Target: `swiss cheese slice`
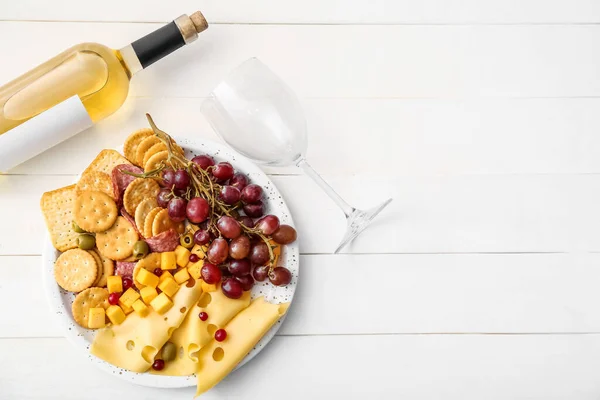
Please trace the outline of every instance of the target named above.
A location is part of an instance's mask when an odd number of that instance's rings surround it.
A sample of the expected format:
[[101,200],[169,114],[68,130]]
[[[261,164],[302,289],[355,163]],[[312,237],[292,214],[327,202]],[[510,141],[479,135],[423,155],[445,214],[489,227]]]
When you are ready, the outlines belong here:
[[[220,287],[215,292],[203,292],[201,297],[188,314],[179,328],[174,331],[169,341],[177,346],[177,355],[175,359],[165,363],[165,368],[160,371],[150,370],[153,374],[176,376],[185,376],[195,374],[197,367],[197,353],[201,348],[212,340],[216,330],[224,327],[238,313],[250,305],[250,291],[244,292],[240,299],[231,299],[225,296]],[[199,312],[204,312],[209,316],[205,322],[199,318]]]
[[233,370],[236,366],[252,349],[265,334],[287,310],[289,303],[279,304],[271,304],[266,302],[262,296],[253,301],[249,306],[234,317],[226,326],[227,338],[221,343],[213,339],[198,352],[197,384],[196,397],[209,390],[218,383]]
[[142,317],[136,313],[129,314],[125,321],[119,325],[112,325],[98,332],[89,350],[92,354],[118,367],[135,372],[145,372],[150,368],[157,353],[168,340],[172,334],[182,323],[189,311],[198,300],[202,292],[200,281],[196,281],[193,287],[182,286],[174,296],[172,300],[174,304],[166,313],[160,315],[151,308],[148,316]]

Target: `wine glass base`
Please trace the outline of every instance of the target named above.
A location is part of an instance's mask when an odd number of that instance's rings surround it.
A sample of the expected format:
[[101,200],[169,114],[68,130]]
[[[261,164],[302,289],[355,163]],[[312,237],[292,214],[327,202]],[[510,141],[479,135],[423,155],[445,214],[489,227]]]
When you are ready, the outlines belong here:
[[378,206],[366,211],[355,209],[353,211],[347,218],[347,229],[344,237],[334,253],[337,254],[348,244],[370,225],[371,221],[392,201],[392,197]]

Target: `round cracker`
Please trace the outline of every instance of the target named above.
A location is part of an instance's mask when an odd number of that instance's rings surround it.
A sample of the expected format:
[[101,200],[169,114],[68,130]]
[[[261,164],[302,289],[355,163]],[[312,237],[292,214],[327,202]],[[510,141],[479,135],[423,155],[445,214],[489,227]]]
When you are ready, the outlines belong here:
[[143,268],[153,273],[156,268],[160,268],[161,264],[161,258],[160,253],[151,253],[139,261],[134,268],[132,276],[133,281],[135,285],[138,289],[142,289],[144,286],[135,279],[141,268]]
[[107,277],[113,275],[115,267],[114,261],[104,256],[96,249],[93,250],[93,252],[98,255],[99,259],[101,260],[102,266],[102,274],[96,281],[94,286],[102,287],[106,287],[107,283]]
[[112,197],[100,191],[83,191],[75,200],[73,211],[74,220],[82,229],[88,232],[102,232],[110,228],[115,221],[118,215],[117,207]]
[[147,198],[140,203],[136,209],[134,218],[138,229],[144,235],[144,223],[147,216],[151,210],[158,207],[158,204],[156,198]]
[[54,269],[54,277],[59,286],[68,291],[75,292],[79,292],[90,287],[96,281],[98,270],[94,257],[86,251],[81,249],[71,249],[61,254],[55,262]]
[[148,178],[137,178],[129,184],[123,195],[123,204],[127,212],[131,215],[135,215],[136,208],[141,202],[147,198],[155,198],[160,190],[160,187],[155,180]]
[[155,154],[162,151],[167,151],[167,147],[162,141],[159,143],[157,143],[152,146],[144,155],[143,164],[141,165],[145,165],[150,158]]
[[138,165],[143,168],[144,164],[143,163],[145,153],[154,145],[158,143],[163,143],[158,137],[153,135],[142,140],[138,146],[136,150],[135,161],[136,165]]
[[72,312],[74,320],[81,326],[89,330],[88,320],[89,310],[92,308],[101,307],[106,310],[109,306],[108,298],[109,294],[106,289],[94,287],[83,291],[76,296],[72,304]]
[[139,238],[135,229],[132,225],[126,218],[119,216],[112,227],[107,231],[96,234],[96,243],[100,254],[112,260],[122,260],[128,257],[132,254],[134,245]]
[[157,169],[160,165],[164,163],[168,160],[169,154],[167,150],[164,150],[152,155],[144,165],[144,172],[148,172]]
[[111,177],[107,174],[103,172],[97,171],[90,171],[82,176],[78,182],[76,186],[76,196],[80,196],[83,191],[99,191],[104,193],[108,195],[113,199],[114,193],[113,185]]
[[152,237],[152,230],[153,222],[157,214],[164,209],[160,207],[156,207],[156,208],[150,211],[146,217],[144,223],[143,230],[142,234],[143,232],[144,237],[148,238]]
[[170,229],[174,229],[181,234],[185,229],[185,225],[181,222],[176,222],[170,219],[167,209],[163,209],[156,215],[152,223],[152,236],[155,236]]
[[89,254],[93,256],[96,262],[97,270],[97,277],[93,284],[92,283],[92,287],[96,287],[101,285],[98,284],[102,277],[104,270],[103,264],[101,259],[99,255],[93,250],[86,250]]
[[139,146],[141,142],[145,139],[149,137],[154,136],[153,130],[149,128],[144,128],[134,132],[128,136],[124,143],[123,150],[125,157],[131,162],[139,166],[143,164],[136,164],[136,153]]

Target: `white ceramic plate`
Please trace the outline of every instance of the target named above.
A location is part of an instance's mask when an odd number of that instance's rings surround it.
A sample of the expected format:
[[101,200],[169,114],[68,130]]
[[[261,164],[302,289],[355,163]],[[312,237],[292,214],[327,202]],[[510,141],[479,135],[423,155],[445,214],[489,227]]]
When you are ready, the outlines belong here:
[[[81,327],[72,319],[71,306],[74,295],[61,289],[55,282],[53,272],[54,262],[60,253],[52,246],[50,239],[47,235],[44,244],[43,262],[44,280],[48,299],[51,310],[61,322],[66,336],[69,340],[89,361],[103,370],[111,374],[133,383],[145,386],[165,388],[174,388],[196,386],[196,375],[182,377],[160,376],[147,373],[136,373],[118,368],[90,354],[89,351],[95,332]],[[222,145],[209,141],[189,140],[173,137],[186,151],[186,157],[190,159],[197,154],[208,154],[214,157],[216,161],[229,161],[236,170],[247,174],[252,183],[260,185],[264,189],[265,197],[266,213],[277,215],[282,223],[294,226],[290,212],[283,198],[271,180],[252,162]],[[252,290],[252,299],[264,295],[266,300],[273,303],[291,302],[296,288],[299,269],[299,259],[298,240],[290,245],[283,246],[281,256],[278,265],[287,267],[292,273],[293,277],[292,282],[284,287],[276,287],[267,282],[257,282]],[[285,316],[284,315],[265,335],[247,356],[242,361],[237,368],[251,360],[273,338]]]

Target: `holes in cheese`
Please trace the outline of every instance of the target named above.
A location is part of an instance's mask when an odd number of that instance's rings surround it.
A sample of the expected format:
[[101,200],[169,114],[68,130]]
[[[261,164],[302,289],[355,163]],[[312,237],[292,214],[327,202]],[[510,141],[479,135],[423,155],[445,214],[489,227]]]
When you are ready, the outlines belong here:
[[127,350],[131,351],[135,348],[135,344],[132,340],[128,340],[130,341],[127,341],[126,346]]
[[186,313],[187,309],[186,307],[182,307],[181,309],[180,307],[180,311],[183,315],[183,313]]
[[217,347],[213,352],[212,357],[214,360],[218,362],[222,360],[223,359],[225,354],[223,348],[219,347]]
[[206,308],[211,302],[212,301],[212,297],[210,293],[206,292],[204,292],[201,296],[199,301],[198,302],[198,306],[202,308]]
[[207,327],[207,331],[210,336],[213,337],[214,337],[215,333],[216,332],[218,328],[217,326],[213,324],[209,324]]
[[151,346],[145,346],[142,350],[141,354],[143,359],[147,362],[151,364],[153,363],[155,355],[157,354],[157,350],[155,347]]

